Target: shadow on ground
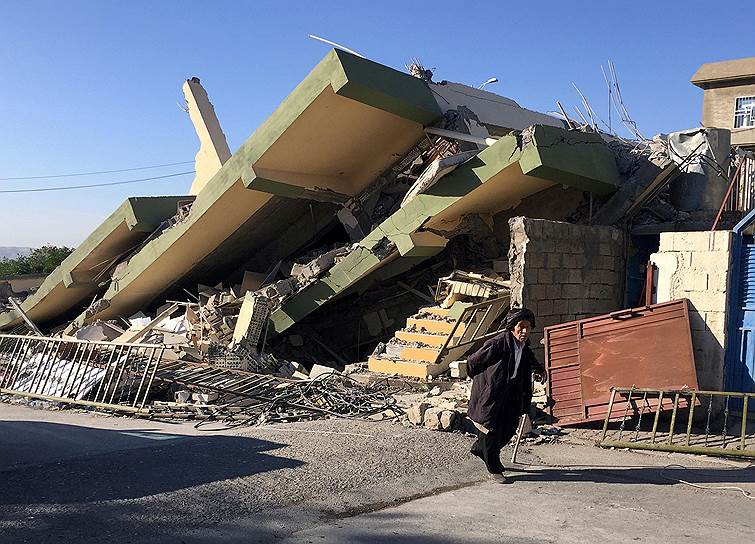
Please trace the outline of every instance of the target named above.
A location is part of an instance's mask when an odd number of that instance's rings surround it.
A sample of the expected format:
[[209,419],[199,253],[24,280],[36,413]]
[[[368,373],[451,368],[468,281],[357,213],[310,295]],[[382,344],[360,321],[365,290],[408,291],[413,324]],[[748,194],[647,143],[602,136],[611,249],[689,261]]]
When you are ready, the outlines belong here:
[[[30,459],[41,459],[39,464],[0,469],[0,505],[26,505],[63,504],[133,499],[184,489],[208,483],[242,477],[264,472],[300,466],[302,462],[265,454],[283,445],[264,440],[238,436],[207,435],[199,437],[187,437],[149,432],[108,430],[44,422],[15,421],[3,422],[0,452],[23,458],[25,448]],[[46,448],[63,448],[66,461],[56,460],[55,452],[48,452],[52,460],[45,461],[44,452],[35,451],[46,437]],[[18,435],[28,437],[24,446],[9,446]],[[80,455],[73,458],[77,445]],[[74,444],[67,436],[75,436]]]
[[743,484],[755,484],[755,467],[738,468],[696,467],[686,467],[671,464],[666,467],[633,466],[621,467],[572,466],[560,468],[515,467],[507,470],[507,476],[512,483],[519,481],[544,482],[581,482],[627,484],[646,483],[661,485],[672,485],[681,480],[700,485]]

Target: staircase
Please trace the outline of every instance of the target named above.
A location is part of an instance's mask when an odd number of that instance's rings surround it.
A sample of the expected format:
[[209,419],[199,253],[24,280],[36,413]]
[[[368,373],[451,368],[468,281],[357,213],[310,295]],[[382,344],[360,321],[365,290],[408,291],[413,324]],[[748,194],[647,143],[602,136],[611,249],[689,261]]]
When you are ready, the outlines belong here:
[[462,336],[465,330],[465,323],[457,323],[457,318],[450,309],[434,306],[420,308],[417,314],[407,319],[405,328],[396,332],[394,336],[386,345],[385,351],[379,355],[374,354],[368,358],[368,367],[370,371],[422,378],[436,376],[448,370],[448,364],[439,363],[440,355],[444,347],[453,346]]

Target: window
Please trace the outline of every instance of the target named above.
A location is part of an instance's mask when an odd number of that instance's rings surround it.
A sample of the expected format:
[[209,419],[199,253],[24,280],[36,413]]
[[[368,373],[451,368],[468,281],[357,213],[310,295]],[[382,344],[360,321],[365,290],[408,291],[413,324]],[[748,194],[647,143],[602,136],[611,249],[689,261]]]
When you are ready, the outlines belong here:
[[755,96],[749,97],[740,97],[735,99],[734,129],[738,128],[755,127]]

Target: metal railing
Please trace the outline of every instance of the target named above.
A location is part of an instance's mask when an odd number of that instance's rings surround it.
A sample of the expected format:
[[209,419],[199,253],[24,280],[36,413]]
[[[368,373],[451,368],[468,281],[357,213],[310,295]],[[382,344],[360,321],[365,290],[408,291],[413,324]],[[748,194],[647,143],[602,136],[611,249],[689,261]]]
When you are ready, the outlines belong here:
[[727,212],[731,211],[748,212],[755,207],[755,159],[747,156],[741,156],[734,169],[730,184],[722,205],[722,210]]
[[[755,393],[685,390],[663,390],[636,388],[612,388],[610,401],[603,428],[600,446],[725,456],[755,457],[755,421],[748,427],[748,409],[755,408]],[[611,422],[618,423],[618,428],[609,429]],[[681,423],[681,432],[676,432]]]
[[32,336],[0,335],[0,393],[5,394],[137,413],[144,408],[151,385],[164,354],[165,346],[144,344],[120,344],[109,342],[91,342],[82,340]]
[[[497,298],[474,304],[465,308],[461,316],[455,323],[453,328],[441,348],[433,364],[443,364],[452,362],[465,354],[475,343],[489,339],[499,333],[503,325],[501,322],[498,327],[492,328],[493,324],[510,306],[510,295],[506,294]],[[463,332],[457,336],[458,329],[463,326]]]

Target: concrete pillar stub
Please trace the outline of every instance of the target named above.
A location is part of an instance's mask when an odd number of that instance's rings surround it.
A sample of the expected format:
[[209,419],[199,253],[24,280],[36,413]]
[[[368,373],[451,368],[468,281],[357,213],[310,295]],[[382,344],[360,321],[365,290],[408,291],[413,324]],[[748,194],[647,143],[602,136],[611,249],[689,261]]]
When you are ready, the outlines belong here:
[[200,142],[200,147],[195,158],[195,167],[196,173],[190,189],[190,194],[197,195],[210,179],[219,171],[222,166],[231,156],[227,141],[206,91],[202,86],[198,78],[194,77],[185,81],[182,87],[190,117]]

